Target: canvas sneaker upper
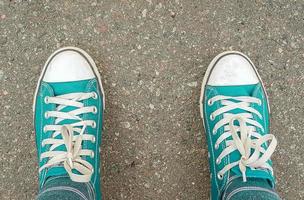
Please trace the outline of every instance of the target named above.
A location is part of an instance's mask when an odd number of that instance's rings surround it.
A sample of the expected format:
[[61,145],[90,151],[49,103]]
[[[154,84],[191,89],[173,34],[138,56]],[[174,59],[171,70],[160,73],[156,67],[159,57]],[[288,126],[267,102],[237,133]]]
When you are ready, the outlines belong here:
[[78,182],[90,182],[94,188],[96,193],[97,199],[101,199],[100,186],[100,150],[102,127],[104,104],[104,96],[100,78],[95,64],[90,56],[82,50],[74,47],[67,47],[58,50],[50,56],[46,63],[41,76],[39,80],[34,101],[34,116],[37,148],[39,163],[39,186],[41,188],[49,177],[60,176],[69,176],[71,180]]
[[216,57],[209,66],[202,85],[202,90],[200,102],[202,116],[204,123],[208,146],[210,170],[211,172],[211,195],[212,199],[218,199],[229,182],[236,177],[242,177],[244,182],[249,178],[258,178],[267,179],[274,186],[274,180],[272,164],[270,158],[276,147],[277,143],[275,136],[269,133],[269,109],[267,96],[260,78],[254,66],[248,57],[238,52],[225,52]]

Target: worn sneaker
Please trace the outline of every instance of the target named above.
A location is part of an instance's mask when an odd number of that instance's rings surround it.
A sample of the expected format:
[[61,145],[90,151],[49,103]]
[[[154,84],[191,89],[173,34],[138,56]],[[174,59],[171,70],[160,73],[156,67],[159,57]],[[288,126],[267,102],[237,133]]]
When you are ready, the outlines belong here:
[[50,56],[45,65],[39,80],[35,94],[33,107],[36,136],[36,141],[39,163],[39,187],[42,188],[48,178],[59,176],[69,176],[72,181],[77,182],[90,182],[94,188],[97,199],[101,199],[100,184],[100,150],[101,136],[103,124],[104,96],[100,75],[92,58],[85,52],[79,48],[71,47],[67,47],[58,50]]
[[270,158],[275,149],[277,142],[273,134],[269,134],[269,105],[265,89],[255,67],[248,57],[239,52],[224,52],[213,59],[208,68],[202,84],[200,103],[200,110],[204,125],[208,146],[208,152],[211,176],[211,200],[220,199],[223,191],[228,184],[235,178],[241,177],[245,183],[248,178],[259,178],[268,180],[274,186],[275,182]]

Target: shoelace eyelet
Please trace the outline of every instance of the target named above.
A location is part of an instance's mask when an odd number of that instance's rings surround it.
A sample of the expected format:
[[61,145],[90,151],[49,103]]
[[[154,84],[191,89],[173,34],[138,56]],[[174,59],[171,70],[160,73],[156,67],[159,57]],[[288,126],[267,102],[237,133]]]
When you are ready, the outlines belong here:
[[214,148],[216,149],[214,150],[218,150],[219,146],[217,143]]
[[47,95],[44,99],[45,104],[49,104],[49,97]]
[[213,114],[211,114],[210,117],[211,120],[213,121],[215,118]]
[[223,175],[219,173],[218,172],[217,177],[220,181],[221,180],[223,179]]
[[48,111],[47,113],[46,111],[44,116],[46,120],[47,118],[48,120],[49,116]]
[[92,126],[92,128],[96,128],[96,123],[97,122],[93,121]]
[[93,99],[97,99],[98,97],[97,93],[95,92],[91,93],[93,94],[93,98],[92,96]]
[[93,114],[97,114],[98,111],[96,106],[95,106],[91,109],[93,110]]
[[43,130],[44,131],[42,132],[47,133],[46,127],[44,125]]
[[95,136],[93,136],[91,141],[92,141],[93,144],[94,142],[95,144],[96,140]]
[[94,152],[91,152],[90,157],[93,158],[94,158]]
[[213,105],[213,102],[210,98],[208,101],[208,105],[211,106]]
[[216,164],[218,165],[222,162],[221,161],[218,157],[216,160]]

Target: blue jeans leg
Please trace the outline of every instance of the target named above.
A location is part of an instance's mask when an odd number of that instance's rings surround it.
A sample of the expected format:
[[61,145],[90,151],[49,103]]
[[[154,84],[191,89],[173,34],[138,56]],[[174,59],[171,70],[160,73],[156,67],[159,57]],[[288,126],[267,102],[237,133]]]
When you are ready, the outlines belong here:
[[47,180],[45,184],[39,192],[38,197],[37,195],[37,200],[54,200],[58,199],[63,200],[94,200],[95,198],[94,190],[90,183],[80,183],[72,181],[69,177],[65,176],[61,176],[63,177],[52,177]]
[[243,180],[241,176],[230,181],[227,185],[225,190],[222,195],[222,200],[280,200],[280,196],[276,193],[274,189],[268,181],[264,179],[254,178],[247,178],[247,182],[243,182]]

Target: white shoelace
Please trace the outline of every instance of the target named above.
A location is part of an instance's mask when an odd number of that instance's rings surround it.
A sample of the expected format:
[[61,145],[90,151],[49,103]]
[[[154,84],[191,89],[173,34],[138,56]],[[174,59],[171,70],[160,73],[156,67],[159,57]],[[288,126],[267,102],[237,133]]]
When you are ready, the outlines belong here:
[[[243,181],[246,182],[246,168],[249,167],[253,169],[261,168],[270,170],[273,174],[273,169],[267,162],[275,150],[277,143],[275,136],[271,134],[267,134],[263,136],[260,133],[256,132],[256,127],[260,128],[264,132],[263,126],[253,118],[253,114],[256,114],[262,120],[262,115],[255,109],[249,106],[252,104],[257,104],[261,105],[261,101],[257,98],[246,96],[234,97],[218,95],[212,98],[207,102],[210,107],[215,101],[220,101],[223,106],[211,114],[210,119],[213,120],[219,115],[223,114],[223,118],[216,123],[213,130],[213,135],[215,135],[220,128],[224,126],[224,132],[217,140],[215,144],[215,149],[219,148],[220,144],[226,140],[226,148],[224,149],[216,160],[216,164],[220,164],[222,159],[226,156],[237,150],[241,155],[241,160],[228,164],[218,172],[218,178],[222,179],[225,173],[234,167],[238,165],[243,177]],[[234,114],[226,113],[235,109],[240,109],[248,112]],[[239,122],[239,126],[235,126],[235,122]],[[231,136],[233,140],[227,140]],[[270,143],[266,145],[265,143]]]
[[[90,134],[85,134],[85,129],[89,126],[95,129],[96,123],[92,120],[84,120],[78,115],[89,113],[97,113],[97,108],[94,106],[90,106],[86,107],[81,101],[91,98],[97,98],[97,94],[93,92],[94,93],[71,93],[53,97],[46,97],[44,102],[49,103],[56,104],[57,106],[55,111],[50,111],[45,113],[45,117],[55,117],[55,125],[46,125],[43,130],[45,134],[48,131],[53,131],[52,138],[47,138],[42,141],[42,146],[51,145],[49,151],[42,153],[40,159],[49,158],[48,162],[41,167],[40,166],[39,172],[46,168],[56,165],[62,164],[72,180],[76,182],[89,182],[93,173],[93,166],[80,156],[87,156],[94,157],[94,153],[92,150],[82,149],[82,141],[88,141],[95,142],[95,136]],[[77,122],[71,124],[59,125],[59,123],[64,120],[76,120]],[[67,112],[63,112],[63,109],[68,106],[72,106],[77,109]],[[65,145],[67,151],[59,151],[54,149],[62,145]],[[56,137],[61,134],[63,139],[56,139]],[[75,170],[81,174],[74,173]]]

